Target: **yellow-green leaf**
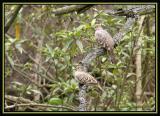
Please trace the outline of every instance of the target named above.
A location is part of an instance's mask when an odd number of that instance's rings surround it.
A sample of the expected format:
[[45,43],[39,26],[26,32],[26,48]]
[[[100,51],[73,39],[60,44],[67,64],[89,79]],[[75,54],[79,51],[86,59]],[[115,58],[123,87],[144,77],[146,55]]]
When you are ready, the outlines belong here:
[[49,100],[49,104],[55,105],[59,105],[63,103],[62,99],[58,98],[52,98]]
[[15,25],[15,29],[16,33],[15,31],[16,40],[19,40],[20,38],[20,25],[21,24],[17,23]]
[[96,19],[93,19],[91,22],[91,26],[94,26],[96,21]]

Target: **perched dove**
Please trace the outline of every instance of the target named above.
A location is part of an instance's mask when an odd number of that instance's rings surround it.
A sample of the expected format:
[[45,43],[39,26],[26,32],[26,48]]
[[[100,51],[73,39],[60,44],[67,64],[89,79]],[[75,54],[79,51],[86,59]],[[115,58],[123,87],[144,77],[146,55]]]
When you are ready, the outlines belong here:
[[114,41],[110,34],[105,30],[104,30],[100,24],[97,24],[96,27],[95,32],[95,36],[96,40],[99,45],[107,50],[109,54],[111,62],[113,63],[117,62],[115,60],[114,51],[113,53],[114,45]]

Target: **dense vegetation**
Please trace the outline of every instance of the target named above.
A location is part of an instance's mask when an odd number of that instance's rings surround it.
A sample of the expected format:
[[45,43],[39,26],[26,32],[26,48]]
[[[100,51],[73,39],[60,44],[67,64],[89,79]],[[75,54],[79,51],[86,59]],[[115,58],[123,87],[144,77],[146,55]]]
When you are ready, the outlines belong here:
[[[104,29],[110,33],[112,37],[122,29],[127,20],[126,16],[118,15],[119,14],[112,15],[108,13],[112,10],[118,11],[125,10],[137,7],[143,7],[143,5],[93,5],[63,13],[59,13],[60,8],[72,6],[70,5],[24,5],[20,7],[20,11],[16,14],[14,13],[18,5],[5,5],[4,15],[5,27],[14,14],[16,17],[9,26],[8,30],[5,30],[5,36],[4,40],[5,44],[5,74],[4,78],[5,98],[5,111],[70,111],[75,110],[76,112],[79,105],[78,95],[79,91],[79,83],[74,79],[73,72],[74,67],[93,49],[99,47],[94,36],[95,28],[95,24],[101,23]],[[155,111],[155,77],[155,69],[156,71],[155,62],[155,13],[153,12],[139,14],[132,27],[131,26],[117,45],[114,50],[116,58],[119,61],[115,64],[112,64],[107,53],[96,57],[91,63],[89,67],[89,73],[99,81],[101,86],[105,91],[101,93],[93,86],[89,86],[87,90],[87,109],[90,111]]]

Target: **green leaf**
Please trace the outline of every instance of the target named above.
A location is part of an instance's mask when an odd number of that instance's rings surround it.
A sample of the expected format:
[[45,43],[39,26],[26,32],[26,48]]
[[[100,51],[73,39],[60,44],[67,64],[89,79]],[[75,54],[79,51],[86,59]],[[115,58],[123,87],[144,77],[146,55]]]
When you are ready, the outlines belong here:
[[7,52],[10,48],[11,44],[10,42],[6,42],[5,45],[5,49]]
[[37,94],[41,94],[42,96],[42,93],[38,90],[32,89],[34,90],[30,90],[33,92]]
[[80,31],[86,26],[84,25],[80,25],[80,26],[76,28],[76,31]]
[[58,64],[58,60],[56,59],[54,59],[54,64],[57,65]]
[[11,38],[7,39],[12,43],[13,43],[17,40],[12,38]]
[[107,74],[110,76],[114,76],[113,73],[112,73],[108,71],[107,70]]
[[136,74],[134,73],[128,73],[126,77],[128,78],[128,77],[132,76],[136,76]]
[[50,57],[47,57],[45,61],[46,62],[48,62],[50,59]]
[[74,89],[78,88],[78,84],[75,79],[72,79],[71,82],[71,88]]
[[79,37],[80,37],[81,33],[81,31],[75,31],[74,34],[74,36]]
[[25,39],[22,39],[18,41],[17,42],[21,44],[29,40]]
[[8,59],[11,65],[12,65],[13,67],[14,63],[13,59],[9,56],[8,55]]
[[47,43],[46,46],[50,55],[52,56],[50,57],[54,57],[54,53],[51,47],[50,46],[49,47]]
[[49,100],[49,104],[55,105],[59,105],[63,103],[62,99],[58,98],[52,98]]
[[108,65],[108,68],[116,68],[116,65],[115,64],[112,64]]
[[66,70],[67,65],[65,65],[61,66],[62,67],[58,70],[63,71],[65,68]]
[[91,26],[94,26],[96,21],[96,19],[93,19],[91,22]]
[[22,83],[15,81],[14,81],[10,83],[21,86],[24,85]]
[[90,29],[91,28],[90,24],[86,24],[85,27],[85,29]]
[[22,44],[16,44],[15,46],[22,55],[23,50],[22,46],[20,45]]
[[122,53],[123,55],[129,58],[131,57],[127,54],[128,53],[123,52]]
[[106,61],[106,57],[103,57],[102,60],[102,62],[105,62]]
[[76,43],[79,48],[82,53],[83,51],[83,45],[81,41],[77,40],[76,39]]
[[104,69],[101,74],[103,75],[101,76],[106,76],[106,71]]
[[65,45],[63,49],[64,52],[66,52],[69,47],[70,46],[71,46],[72,41],[73,43],[73,38],[72,40],[68,41]]
[[115,89],[117,88],[117,85],[112,85],[112,88]]
[[130,109],[126,107],[127,108],[121,108],[121,111],[128,111]]

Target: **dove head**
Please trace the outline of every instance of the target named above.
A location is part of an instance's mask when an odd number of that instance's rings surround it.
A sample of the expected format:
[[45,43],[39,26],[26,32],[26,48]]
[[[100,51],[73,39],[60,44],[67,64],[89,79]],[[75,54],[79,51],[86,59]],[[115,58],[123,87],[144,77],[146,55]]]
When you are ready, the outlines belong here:
[[75,64],[74,66],[74,70],[77,71],[82,71],[86,72],[87,70],[87,68],[86,67],[79,64]]

